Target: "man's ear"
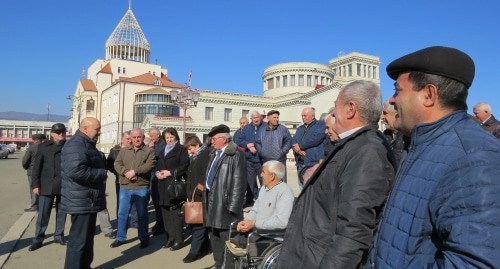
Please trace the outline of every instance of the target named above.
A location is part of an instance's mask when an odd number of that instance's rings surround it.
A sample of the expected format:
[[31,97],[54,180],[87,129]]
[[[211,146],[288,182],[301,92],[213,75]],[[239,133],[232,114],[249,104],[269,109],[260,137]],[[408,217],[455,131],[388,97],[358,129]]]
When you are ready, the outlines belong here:
[[438,101],[438,90],[436,86],[432,84],[427,84],[420,92],[422,95],[423,105],[427,107],[431,107],[436,105]]
[[347,104],[346,104],[344,108],[342,108],[347,110],[346,113],[348,119],[352,119],[358,112],[357,110],[358,110],[357,104],[354,102],[351,101]]

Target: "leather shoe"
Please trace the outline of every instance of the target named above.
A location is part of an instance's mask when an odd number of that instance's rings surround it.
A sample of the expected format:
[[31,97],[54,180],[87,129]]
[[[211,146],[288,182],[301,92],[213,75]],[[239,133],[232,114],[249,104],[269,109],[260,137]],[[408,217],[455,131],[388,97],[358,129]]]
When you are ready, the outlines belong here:
[[38,211],[38,208],[36,207],[32,207],[24,209],[24,212],[34,212]]
[[183,262],[186,263],[190,263],[195,261],[199,259],[200,257],[201,256],[194,253],[188,253],[188,254],[184,259],[183,257]]
[[116,234],[114,232],[110,232],[106,234],[103,236],[110,238],[111,239],[115,239],[116,238]]
[[110,245],[111,248],[115,248],[124,244],[125,244],[125,241],[114,240]]
[[59,244],[62,245],[66,245],[66,240],[63,238],[56,238],[55,237],[54,242]]
[[42,242],[35,242],[31,244],[28,250],[30,251],[34,251],[42,247],[43,243],[42,245]]
[[167,241],[163,246],[163,248],[169,248],[173,246],[174,244],[174,242],[172,241]]
[[170,249],[171,251],[175,251],[180,249],[184,247],[183,242],[179,243],[178,244],[177,242],[173,244]]
[[140,241],[140,243],[139,248],[144,249],[142,248],[147,248],[149,245],[149,241],[147,240],[142,240],[144,241]]

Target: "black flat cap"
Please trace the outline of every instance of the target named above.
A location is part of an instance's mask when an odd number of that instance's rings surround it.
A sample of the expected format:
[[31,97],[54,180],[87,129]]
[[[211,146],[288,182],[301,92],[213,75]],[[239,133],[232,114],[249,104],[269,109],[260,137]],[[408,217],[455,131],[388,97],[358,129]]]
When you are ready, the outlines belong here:
[[270,110],[267,114],[267,116],[274,115],[272,114],[276,114],[280,115],[280,112],[276,110]]
[[230,133],[230,128],[227,126],[223,124],[221,124],[212,128],[210,132],[208,134],[209,137],[212,137],[217,134],[222,133]]
[[432,46],[409,54],[396,59],[387,66],[386,70],[388,74],[392,79],[397,80],[400,74],[411,71],[415,71],[447,77],[463,83],[469,88],[473,81],[475,73],[475,66],[473,60],[465,53],[457,49],[440,46]]
[[52,133],[59,132],[66,132],[66,128],[64,124],[60,123],[55,123],[57,124],[52,125],[51,130]]

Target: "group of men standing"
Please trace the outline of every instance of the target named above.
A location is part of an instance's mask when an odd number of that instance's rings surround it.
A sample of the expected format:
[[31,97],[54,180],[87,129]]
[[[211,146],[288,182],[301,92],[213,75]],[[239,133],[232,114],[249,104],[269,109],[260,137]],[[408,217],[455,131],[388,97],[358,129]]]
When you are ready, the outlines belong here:
[[[466,98],[475,74],[474,61],[464,52],[449,47],[429,47],[401,57],[387,65],[387,74],[395,80],[395,93],[384,108],[380,89],[374,82],[356,80],[342,88],[335,102],[335,106],[325,124],[315,119],[314,108],[305,108],[302,112],[303,124],[292,139],[286,127],[279,124],[279,111],[268,111],[266,124],[258,112],[251,113],[251,123],[243,127],[233,142],[227,125],[216,125],[210,132],[212,149],[206,174],[204,201],[204,225],[209,229],[215,263],[211,268],[230,268],[232,260],[224,247],[230,224],[242,218],[246,191],[250,190],[254,200],[258,194],[257,177],[262,169],[262,163],[273,160],[285,163],[289,149],[293,149],[302,190],[293,206],[277,266],[283,268],[497,268],[500,264],[500,220],[498,213],[500,202],[500,141],[485,131],[466,114]],[[90,268],[96,213],[105,207],[104,187],[106,176],[104,158],[95,147],[101,124],[95,119],[86,118],[75,135],[61,150],[61,211],[70,214],[72,219],[65,268]],[[130,185],[147,179],[143,171],[124,169],[120,171]],[[383,110],[382,118],[393,128],[390,142],[377,128]],[[494,134],[490,116],[483,118],[482,105],[474,108],[475,116]],[[400,147],[392,144],[399,137],[402,154],[395,158],[393,150]],[[332,142],[325,151],[325,126]],[[154,152],[148,150],[147,159],[154,159]],[[50,152],[56,152],[59,145],[56,141]],[[155,163],[148,162],[148,169]]]

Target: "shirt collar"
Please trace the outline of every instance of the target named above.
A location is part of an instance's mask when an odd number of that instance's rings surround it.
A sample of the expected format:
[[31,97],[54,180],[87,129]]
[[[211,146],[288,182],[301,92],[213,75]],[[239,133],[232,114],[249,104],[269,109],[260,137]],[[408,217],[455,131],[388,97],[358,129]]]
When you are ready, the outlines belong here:
[[360,126],[362,127],[357,127],[342,133],[338,135],[340,139],[346,138],[347,137],[351,135],[363,127],[365,126]]

